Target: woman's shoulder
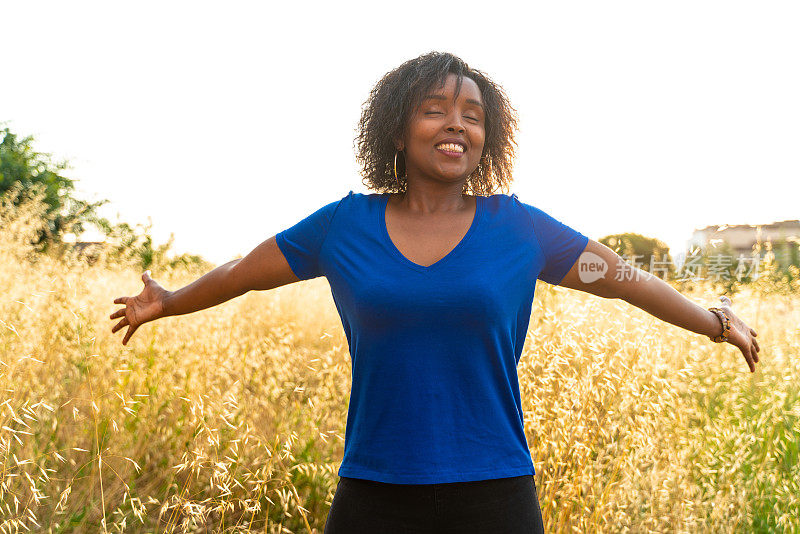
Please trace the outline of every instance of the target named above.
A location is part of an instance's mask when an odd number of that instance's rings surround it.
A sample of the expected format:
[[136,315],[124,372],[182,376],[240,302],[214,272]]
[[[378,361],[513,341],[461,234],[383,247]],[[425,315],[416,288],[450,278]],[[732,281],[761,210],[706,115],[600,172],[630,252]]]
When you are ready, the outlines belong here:
[[355,192],[351,190],[341,199],[343,200],[348,199],[352,201],[358,202],[373,201],[381,199],[387,193],[367,193]]
[[510,194],[494,194],[487,198],[499,207],[518,212],[524,212],[535,218],[540,214],[544,213],[542,209],[537,206],[537,204],[527,200],[521,200],[515,192]]
[[507,214],[514,211],[518,211],[525,206],[523,204],[517,197],[516,193],[507,194],[501,193],[497,193],[482,197],[483,201],[489,208],[505,212]]
[[366,216],[371,211],[370,208],[378,203],[383,195],[376,193],[361,193],[350,190],[347,194],[330,202],[326,207],[331,219],[335,216],[345,216],[353,217]]

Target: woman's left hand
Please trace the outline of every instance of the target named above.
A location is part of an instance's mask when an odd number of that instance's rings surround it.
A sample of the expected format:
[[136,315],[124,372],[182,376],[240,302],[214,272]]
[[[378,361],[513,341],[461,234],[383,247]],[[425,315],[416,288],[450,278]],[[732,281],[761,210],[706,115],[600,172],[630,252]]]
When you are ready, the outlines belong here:
[[731,319],[731,324],[727,342],[736,346],[742,353],[750,369],[751,373],[755,372],[755,363],[759,362],[758,352],[760,352],[760,348],[756,338],[757,332],[751,328],[743,321],[733,313],[731,299],[725,296],[721,296],[719,300],[723,303],[719,307],[727,312]]

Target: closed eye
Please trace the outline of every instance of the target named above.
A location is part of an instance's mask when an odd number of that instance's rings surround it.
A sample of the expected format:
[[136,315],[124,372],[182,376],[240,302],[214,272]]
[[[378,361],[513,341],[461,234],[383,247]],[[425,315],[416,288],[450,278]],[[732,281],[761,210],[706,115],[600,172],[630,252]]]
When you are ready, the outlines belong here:
[[[441,112],[434,111],[424,112],[425,115],[438,114],[444,114]],[[464,118],[475,122],[479,122],[479,119],[474,117],[466,117]]]

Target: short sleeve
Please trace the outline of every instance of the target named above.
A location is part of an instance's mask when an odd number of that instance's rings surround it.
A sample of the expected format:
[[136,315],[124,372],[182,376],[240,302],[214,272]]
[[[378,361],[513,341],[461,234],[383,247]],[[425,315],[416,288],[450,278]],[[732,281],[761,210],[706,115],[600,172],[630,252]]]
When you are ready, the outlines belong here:
[[588,243],[588,237],[532,205],[522,203],[532,218],[534,232],[545,258],[545,262],[538,278],[552,285],[558,285],[569,271],[585,248]]
[[[295,275],[301,280],[307,280],[324,275],[320,263],[321,251],[335,213],[344,198],[327,204],[290,227],[275,235],[277,244]],[[352,195],[352,190],[348,195]]]

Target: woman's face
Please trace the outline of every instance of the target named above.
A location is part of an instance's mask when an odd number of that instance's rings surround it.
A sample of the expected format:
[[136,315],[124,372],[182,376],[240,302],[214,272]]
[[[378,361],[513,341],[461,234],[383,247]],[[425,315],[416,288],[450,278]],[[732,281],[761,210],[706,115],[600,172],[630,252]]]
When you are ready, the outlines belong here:
[[[459,95],[455,99],[456,74],[449,73],[443,87],[435,90],[423,100],[410,119],[404,142],[407,180],[425,179],[448,182],[464,182],[479,164],[485,140],[485,116],[481,92],[474,80],[463,76]],[[461,146],[462,152],[446,140]]]

